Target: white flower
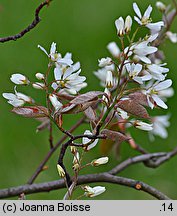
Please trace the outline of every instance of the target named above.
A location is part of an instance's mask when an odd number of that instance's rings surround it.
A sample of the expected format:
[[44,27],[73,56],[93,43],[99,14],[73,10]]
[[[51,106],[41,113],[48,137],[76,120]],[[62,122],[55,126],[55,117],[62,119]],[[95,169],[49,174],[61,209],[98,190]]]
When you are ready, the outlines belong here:
[[11,93],[4,93],[2,94],[4,98],[8,100],[8,103],[15,107],[19,107],[24,105],[26,103],[24,102],[31,103],[33,102],[33,99],[30,97],[22,93],[16,91],[16,87],[15,90],[14,88],[15,94]]
[[152,135],[156,135],[164,139],[166,139],[168,137],[168,133],[166,128],[170,126],[170,122],[169,121],[170,115],[165,115],[161,116],[157,116],[153,118],[152,119],[153,124],[153,128],[152,132],[151,130],[149,134],[151,142],[152,141],[154,141],[154,136]]
[[123,119],[128,119],[129,117],[128,113],[120,108],[117,108],[117,112],[119,116]]
[[131,63],[133,64],[128,63],[127,65],[126,63],[126,67],[128,74],[129,72],[129,77],[140,84],[144,83],[143,82],[142,78],[139,76],[138,76],[139,74],[142,70],[142,66],[141,64],[137,64]]
[[131,16],[127,16],[125,22],[125,28],[124,26],[125,30],[125,33],[128,34],[131,30],[132,24],[132,20]]
[[169,38],[172,43],[177,43],[177,33],[173,33],[169,31],[167,33],[166,31],[166,36]]
[[98,60],[99,64],[99,67],[104,67],[108,65],[111,65],[112,63],[112,59],[108,57],[107,58],[103,58],[100,60]]
[[169,108],[167,106],[162,99],[161,91],[162,93],[164,90],[168,90],[171,85],[172,85],[172,81],[169,79],[167,80],[166,80],[162,82],[156,82],[152,87],[148,89],[145,93],[147,96],[148,103],[152,110],[154,107],[156,103],[158,106],[163,108],[165,109]]
[[166,101],[166,98],[172,97],[174,94],[174,90],[172,87],[167,89],[162,90],[159,92],[159,96],[161,97],[163,101]]
[[86,186],[84,187],[85,193],[84,192],[85,196],[90,197],[94,197],[99,195],[106,191],[105,187],[99,186],[93,187],[93,188],[89,186]]
[[165,64],[158,64],[160,65],[154,64],[149,64],[151,65],[146,65],[146,68],[145,72],[146,70],[148,74],[149,72],[149,80],[153,78],[154,79],[159,81],[163,81],[165,79],[166,75],[162,74],[165,73],[169,72],[169,69],[162,66],[167,65]]
[[158,49],[156,47],[150,46],[149,45],[150,41],[148,40],[146,41],[144,41],[133,44],[131,48],[130,47],[130,51],[132,51],[139,59],[145,63],[150,64],[151,64],[151,60],[147,57],[147,55],[155,53]]
[[27,77],[21,74],[12,74],[10,80],[14,83],[18,85],[27,85],[31,82],[27,79]]
[[33,88],[38,89],[44,89],[45,88],[45,84],[44,83],[36,82],[32,84]]
[[44,74],[40,73],[36,73],[35,75],[38,80],[44,80],[45,78]]
[[161,12],[165,12],[166,8],[166,5],[163,3],[159,1],[157,1],[156,4],[157,10],[158,8]]
[[164,26],[164,22],[162,21],[155,23],[151,23],[151,19],[150,17],[152,10],[152,9],[151,5],[149,5],[145,12],[143,16],[142,15],[140,10],[137,4],[135,3],[133,3],[133,8],[137,16],[134,16],[134,18],[140,26],[141,25],[145,26],[150,29],[153,33],[154,34],[160,31],[162,26]]
[[49,98],[52,104],[56,111],[58,110],[63,106],[62,103],[59,102],[57,96],[53,94],[51,94],[50,93]]
[[65,172],[63,168],[58,164],[57,163],[57,168],[59,176],[62,178],[66,177],[65,176]]
[[[113,71],[115,70],[115,66],[113,63],[112,65],[104,67],[104,68],[99,69],[99,70],[94,72],[95,76],[100,80],[100,84],[102,87],[106,87],[106,83],[107,71]],[[117,78],[114,77],[113,79],[114,87],[117,83]]]
[[114,84],[113,76],[111,71],[107,71],[106,78],[106,87],[108,88],[112,88]]
[[122,37],[122,35],[123,37],[125,33],[124,30],[124,19],[122,17],[118,18],[115,22],[116,28],[117,28],[117,32],[118,36]]
[[118,58],[120,54],[120,50],[116,43],[114,42],[110,42],[107,46],[108,51],[110,52],[113,57]]
[[[89,150],[96,146],[98,142],[98,139],[95,139],[93,142],[92,140],[87,138],[88,137],[83,137],[82,142],[83,145],[87,145],[88,144],[88,146],[86,148],[86,150]],[[87,129],[84,133],[84,135],[94,135],[88,130]]]
[[124,34],[128,34],[131,30],[132,22],[132,18],[129,16],[128,15],[124,24],[124,19],[121,17],[116,20],[115,23],[117,30],[118,37],[119,36],[121,37],[124,36]]
[[97,166],[102,165],[108,163],[109,159],[108,157],[101,157],[103,158],[96,159],[91,162],[92,166]]
[[72,94],[76,94],[78,92],[83,88],[87,86],[87,83],[85,82],[86,78],[85,76],[79,76],[81,70],[79,70],[80,66],[80,63],[78,62],[72,66],[64,69],[60,67],[56,67],[54,70],[54,73],[55,81],[52,85],[52,88],[55,90],[59,89],[63,89],[67,91]]
[[137,120],[133,121],[130,121],[133,123],[134,127],[135,127],[141,130],[147,131],[151,131],[153,128],[153,124],[150,124]]
[[73,61],[67,56],[63,58],[62,57],[60,53],[57,53],[56,48],[56,43],[53,42],[50,49],[50,53],[48,54],[47,52],[42,46],[38,45],[38,49],[39,47],[50,59],[52,61],[60,65],[70,65],[68,66],[72,65]]

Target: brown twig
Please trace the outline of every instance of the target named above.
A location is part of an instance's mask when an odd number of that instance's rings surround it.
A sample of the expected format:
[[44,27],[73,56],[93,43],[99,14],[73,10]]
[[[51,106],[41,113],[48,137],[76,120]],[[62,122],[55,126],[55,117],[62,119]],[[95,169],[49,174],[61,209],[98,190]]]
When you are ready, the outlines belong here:
[[113,175],[114,175],[119,173],[124,170],[128,167],[134,164],[142,162],[148,162],[153,159],[157,159],[160,160],[162,158],[167,156],[168,154],[169,153],[165,153],[161,152],[163,153],[155,153],[149,154],[145,154],[131,158],[129,158],[121,163],[117,166],[108,172]]
[[[59,156],[58,163],[64,170],[65,172],[67,184],[70,187],[72,183],[72,182],[71,178],[69,174],[66,169],[65,165],[64,165],[63,161],[66,151],[69,146],[72,146],[73,141],[77,140],[78,139],[86,137],[90,139],[90,140],[101,139],[105,139],[107,138],[103,135],[90,135],[82,134],[84,135],[80,135],[74,136],[67,141],[67,142],[62,145]],[[78,145],[77,147],[82,147],[82,145]]]
[[[64,135],[54,146],[47,154],[36,170],[32,176],[28,181],[27,183],[30,184],[32,184],[37,177],[43,169],[44,166],[51,157],[53,154],[63,142],[67,139],[67,135]],[[84,122],[85,118],[86,117],[82,117],[70,130],[70,132],[72,132],[77,128]]]
[[41,18],[39,16],[40,12],[43,8],[44,6],[48,6],[49,4],[52,0],[46,0],[43,2],[36,8],[35,13],[35,17],[31,24],[30,24],[23,30],[19,33],[15,35],[11,36],[3,37],[5,38],[0,38],[0,42],[2,43],[13,40],[14,41],[15,41],[20,38],[24,36],[27,33],[37,26],[38,24],[41,20]]
[[159,158],[152,158],[149,160],[144,162],[144,164],[148,167],[152,168],[156,168],[158,167],[173,157],[177,155],[177,146],[174,150]]

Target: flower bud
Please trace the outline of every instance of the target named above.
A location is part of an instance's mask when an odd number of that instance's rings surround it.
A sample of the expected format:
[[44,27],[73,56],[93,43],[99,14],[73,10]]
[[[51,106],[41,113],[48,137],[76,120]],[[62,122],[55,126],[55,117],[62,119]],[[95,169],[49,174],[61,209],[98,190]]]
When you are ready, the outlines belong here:
[[62,103],[59,102],[56,95],[52,94],[51,95],[50,93],[49,98],[52,104],[56,111],[58,110],[62,107]]
[[110,42],[107,46],[108,51],[110,52],[113,57],[118,58],[120,54],[120,50],[116,43],[114,42]]
[[78,164],[80,159],[79,153],[77,151],[76,153],[73,160],[73,164]]
[[78,152],[76,152],[76,153],[73,160],[73,168],[75,171],[79,170],[80,166],[80,157]]
[[177,43],[177,34],[175,33],[170,32],[172,31],[168,31],[167,33],[166,31],[166,36],[169,38],[172,43]]
[[131,16],[127,16],[125,22],[125,33],[128,34],[130,33],[132,24],[132,20]]
[[38,80],[44,80],[45,78],[44,74],[40,73],[36,73],[36,75],[35,75]]
[[38,89],[44,89],[45,88],[45,84],[43,83],[36,82],[32,84],[33,88]]
[[12,82],[18,85],[27,85],[31,82],[27,79],[27,77],[21,74],[12,74],[11,78],[10,79]]
[[125,33],[124,30],[124,21],[122,17],[118,18],[115,22],[116,27],[117,29],[117,33],[119,37],[123,37]]
[[112,88],[113,86],[113,76],[111,71],[107,71],[106,78],[106,87],[108,88]]
[[120,108],[117,108],[118,115],[123,119],[128,119],[129,117],[128,113]]
[[102,165],[107,163],[109,159],[108,157],[103,157],[92,161],[91,164],[93,166],[97,166]]
[[165,12],[166,8],[166,5],[163,3],[159,1],[157,1],[156,4],[157,9],[162,12]]
[[77,150],[75,146],[71,146],[70,149],[72,154],[76,154]]
[[150,131],[153,130],[153,124],[149,124],[138,120],[134,121],[133,122],[134,127],[138,128],[138,129],[146,131]]
[[78,152],[76,152],[75,156],[74,154],[73,164],[73,168],[75,171],[79,170],[80,166],[80,157]]
[[106,58],[102,58],[101,60],[97,60],[99,61],[99,67],[103,67],[108,66],[112,64],[112,59],[108,57]]
[[63,178],[65,177],[65,172],[63,168],[58,164],[57,165],[57,169],[60,177]]
[[93,188],[89,186],[85,186],[84,188],[85,192],[84,195],[91,198],[92,197],[98,196],[99,195],[106,191],[105,187],[99,186],[93,187]]
[[16,95],[18,99],[25,101],[25,102],[30,103],[34,102],[34,100],[30,97],[22,93],[18,92],[16,92]]

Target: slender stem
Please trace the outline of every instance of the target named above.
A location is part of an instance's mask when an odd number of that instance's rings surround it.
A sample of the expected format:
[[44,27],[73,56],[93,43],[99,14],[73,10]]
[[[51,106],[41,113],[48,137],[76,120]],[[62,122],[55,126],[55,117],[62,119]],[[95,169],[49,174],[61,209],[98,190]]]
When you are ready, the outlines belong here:
[[27,33],[29,32],[36,27],[41,20],[41,18],[39,16],[40,12],[43,8],[44,6],[48,6],[52,0],[47,0],[43,2],[36,8],[35,13],[35,17],[31,24],[30,24],[24,29],[19,33],[15,35],[11,36],[3,37],[5,38],[0,38],[0,42],[2,43],[10,41],[13,41],[11,40],[15,41],[21,38]]
[[[42,161],[39,165],[34,173],[28,181],[27,183],[30,184],[32,184],[38,176],[43,169],[43,168],[48,161],[51,157],[53,154],[63,142],[67,139],[67,135],[64,135],[54,146],[46,155]],[[85,121],[85,117],[83,117],[74,125],[73,126],[70,130],[70,132],[72,132],[76,129]]]
[[140,25],[139,28],[138,26],[134,33],[131,39],[131,45],[133,43],[135,38],[137,34],[140,29]]

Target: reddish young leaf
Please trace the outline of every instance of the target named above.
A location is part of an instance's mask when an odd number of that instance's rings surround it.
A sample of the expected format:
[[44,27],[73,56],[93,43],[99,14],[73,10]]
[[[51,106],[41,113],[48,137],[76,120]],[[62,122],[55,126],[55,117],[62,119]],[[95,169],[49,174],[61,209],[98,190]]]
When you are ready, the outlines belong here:
[[137,116],[137,117],[149,119],[150,118],[148,113],[146,109],[140,104],[138,103],[134,100],[121,100],[123,101],[119,101],[117,104],[117,108],[118,107],[122,109],[130,114]]
[[[116,158],[119,158],[120,154],[121,143],[120,143],[118,139],[118,142],[117,142],[110,139],[105,139],[101,140],[100,146],[101,152],[104,155],[108,155],[108,154],[112,149],[115,154]],[[115,132],[120,132],[119,129],[120,129],[118,124],[117,122],[111,125],[109,125],[109,130]],[[122,136],[122,133],[121,134]]]
[[48,116],[48,111],[46,107],[40,106],[27,106],[25,107],[17,107],[12,109],[12,112],[19,115],[29,118],[39,118]]
[[70,103],[75,104],[84,104],[86,102],[91,101],[95,99],[99,96],[103,95],[106,93],[99,91],[90,91],[90,92],[77,96],[76,98],[71,101],[70,102]]
[[70,104],[65,105],[61,108],[57,114],[63,114],[61,113],[68,114],[75,114],[85,111],[88,107],[93,106],[98,102],[96,101],[90,101],[92,102],[87,102],[86,104],[86,102],[82,104],[74,104],[68,103]]
[[147,96],[141,92],[134,92],[136,93],[129,94],[128,97],[132,100],[138,103],[139,104],[143,105],[144,106],[150,106],[148,105]]
[[69,104],[71,103],[64,105],[59,111],[59,113],[62,113],[69,114],[73,113],[76,108],[77,110],[77,106],[74,104]]
[[102,135],[106,135],[107,139],[109,139],[118,143],[119,144],[123,142],[124,141],[128,140],[129,138],[123,134],[119,132],[106,129],[102,130],[101,133]]
[[94,110],[93,110],[91,106],[87,108],[84,112],[84,113],[89,120],[91,121],[95,121],[96,119],[96,114]]

